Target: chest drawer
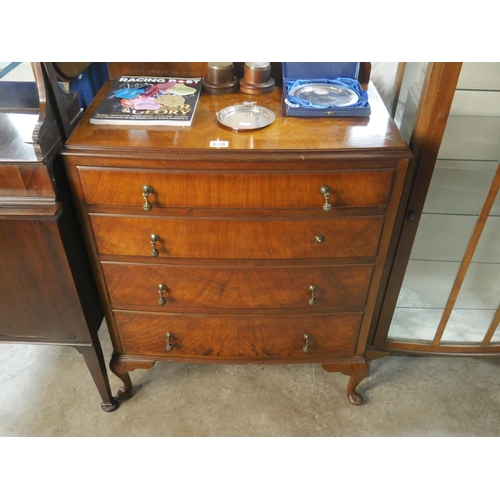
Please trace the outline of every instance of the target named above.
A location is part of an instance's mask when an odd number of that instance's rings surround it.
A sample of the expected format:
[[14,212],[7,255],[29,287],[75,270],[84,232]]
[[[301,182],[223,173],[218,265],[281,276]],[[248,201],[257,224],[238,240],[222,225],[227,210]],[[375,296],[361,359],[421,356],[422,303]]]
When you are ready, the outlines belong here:
[[10,204],[15,203],[17,198],[17,204],[22,203],[26,203],[30,198],[34,197],[38,198],[37,202],[54,203],[56,198],[53,184],[48,170],[45,165],[29,163],[25,165],[2,165],[0,169],[0,204]]
[[[223,361],[234,359],[239,361],[294,360],[309,362],[314,359],[348,356],[354,354],[362,314],[287,315],[265,316],[214,316],[134,313],[115,311],[115,317],[119,328],[123,349],[126,354],[134,354],[160,356],[167,358],[192,360]],[[306,343],[305,334],[310,336]]]
[[157,266],[102,263],[103,270],[112,305],[117,308],[146,307],[160,307],[166,310],[193,308],[231,309],[264,308],[275,309],[284,308],[302,308],[309,310],[321,308],[361,307],[365,304],[372,272],[372,266],[353,266],[279,267],[240,268]]
[[154,207],[253,208],[317,208],[321,210],[325,200],[324,195],[320,193],[320,188],[327,185],[330,189],[329,203],[335,207],[378,207],[387,205],[394,175],[393,170],[311,173],[260,173],[199,173],[195,172],[181,173],[168,173],[148,170],[108,169],[85,167],[79,167],[79,175],[83,190],[85,203],[92,205],[114,205],[140,208],[144,205],[143,186],[149,186],[153,189],[146,199],[154,213]]
[[91,215],[91,223],[99,255],[152,256],[151,236],[155,234],[158,240],[155,244],[158,255],[157,259],[172,258],[254,259],[334,258],[349,257],[370,257],[376,255],[383,221],[383,216],[374,216],[358,218],[333,218],[321,220],[246,220],[174,219]]

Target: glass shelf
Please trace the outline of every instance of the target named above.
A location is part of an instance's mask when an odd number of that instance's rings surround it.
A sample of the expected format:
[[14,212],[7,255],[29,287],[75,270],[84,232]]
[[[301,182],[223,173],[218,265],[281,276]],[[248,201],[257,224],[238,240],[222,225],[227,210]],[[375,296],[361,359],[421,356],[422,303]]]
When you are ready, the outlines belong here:
[[[400,294],[398,298],[397,307],[414,308],[444,308],[447,301],[460,266],[459,262],[432,261],[420,260],[409,260],[407,269]],[[492,264],[472,263],[470,266],[455,304],[456,309],[497,309],[500,301],[500,274],[498,264]]]
[[[485,200],[485,196],[492,181],[498,165],[497,161],[444,160],[437,160],[433,175],[423,210],[423,214],[440,214],[479,215]],[[494,204],[490,215],[500,216],[500,196]]]
[[500,158],[500,116],[450,116],[448,120],[446,128],[438,155],[438,159],[482,161],[494,161],[498,162]]
[[[389,340],[408,342],[423,341],[431,344],[445,309],[396,308],[389,332]],[[469,343],[476,345],[482,341],[496,311],[492,310],[478,310],[465,309],[461,310],[453,310],[441,341],[442,344],[464,344]],[[500,343],[500,330],[498,327],[490,343]]]
[[[416,260],[427,260],[438,261],[461,262],[464,256],[474,228],[477,222],[477,215],[422,214],[410,258]],[[500,217],[496,216],[488,218],[484,229],[472,259],[472,263],[500,263]]]
[[471,62],[463,63],[457,86],[457,90],[493,90],[500,91],[500,63]]

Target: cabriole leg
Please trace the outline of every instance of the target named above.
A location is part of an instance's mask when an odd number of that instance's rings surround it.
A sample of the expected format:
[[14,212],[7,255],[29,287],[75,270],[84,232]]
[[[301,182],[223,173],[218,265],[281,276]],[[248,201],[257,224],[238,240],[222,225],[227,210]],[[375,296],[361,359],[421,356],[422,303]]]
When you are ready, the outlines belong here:
[[132,360],[125,358],[119,356],[121,355],[113,355],[110,364],[110,368],[113,374],[117,376],[123,383],[123,386],[117,390],[116,397],[121,401],[129,399],[132,395],[132,384],[129,372],[139,369],[149,369],[153,367],[156,361],[136,360]]
[[323,365],[324,369],[329,372],[339,372],[350,377],[347,387],[347,397],[349,402],[354,405],[358,406],[363,404],[363,398],[356,390],[357,387],[362,380],[368,376],[369,371],[368,364],[365,358],[361,357],[357,357],[347,361],[337,361]]

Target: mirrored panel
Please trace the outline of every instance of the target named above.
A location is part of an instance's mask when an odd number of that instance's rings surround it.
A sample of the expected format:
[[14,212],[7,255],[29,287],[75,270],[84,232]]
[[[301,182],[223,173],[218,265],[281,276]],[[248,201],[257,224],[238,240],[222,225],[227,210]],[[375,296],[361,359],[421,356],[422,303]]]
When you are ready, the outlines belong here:
[[408,62],[406,63],[394,119],[401,132],[406,142],[409,143],[413,126],[415,120],[417,109],[419,104],[428,63],[426,62]]
[[39,107],[38,91],[35,81],[35,77],[32,68],[31,63],[7,62],[0,62],[0,112],[13,112],[24,113],[29,112],[36,113]]

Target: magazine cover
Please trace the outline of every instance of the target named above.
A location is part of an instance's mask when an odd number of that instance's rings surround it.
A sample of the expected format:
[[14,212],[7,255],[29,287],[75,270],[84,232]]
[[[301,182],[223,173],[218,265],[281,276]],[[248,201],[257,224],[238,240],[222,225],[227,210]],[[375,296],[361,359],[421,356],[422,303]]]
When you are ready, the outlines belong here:
[[202,87],[202,78],[121,76],[115,83],[90,120],[91,124],[103,125],[107,124],[134,125],[191,126]]

